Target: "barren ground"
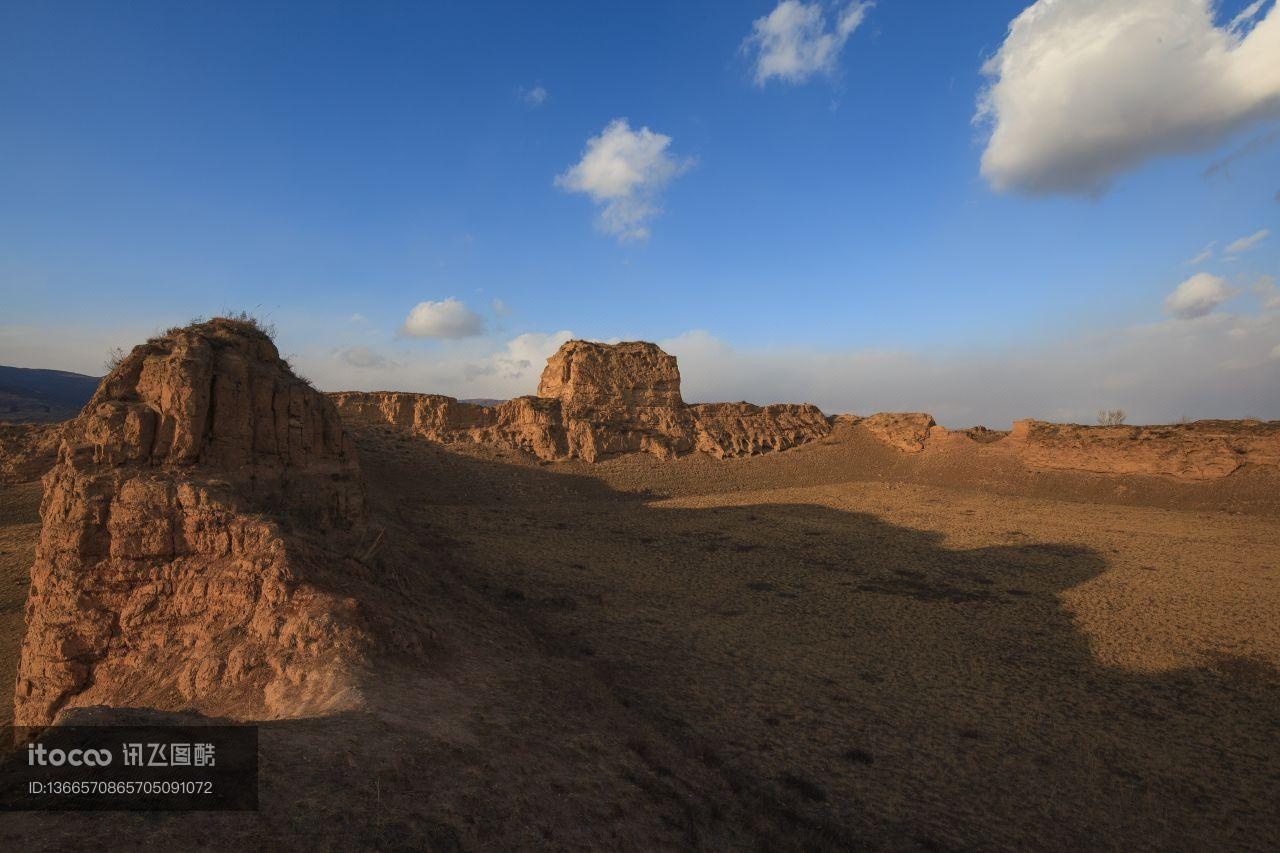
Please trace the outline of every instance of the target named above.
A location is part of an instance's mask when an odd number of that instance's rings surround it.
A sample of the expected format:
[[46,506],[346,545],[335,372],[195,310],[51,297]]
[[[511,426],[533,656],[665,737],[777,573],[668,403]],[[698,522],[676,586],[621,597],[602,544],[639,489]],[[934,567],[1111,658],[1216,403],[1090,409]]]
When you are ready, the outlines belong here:
[[[540,464],[491,450],[444,448],[378,428],[356,431],[373,506],[399,545],[397,582],[439,629],[436,664],[427,672],[386,668],[368,714],[269,724],[263,732],[263,812],[256,815],[28,815],[0,820],[0,844],[71,849],[87,830],[107,828],[138,844],[415,848],[502,848],[1275,849],[1280,839],[1275,793],[1280,787],[1280,485],[1271,472],[1249,470],[1212,484],[1027,471],[964,457],[900,454],[851,426],[826,442],[771,456],[721,462],[695,456],[669,463],[635,455],[601,464]],[[39,487],[0,491],[0,652],[10,682]]]
[[[16,676],[17,660],[25,626],[23,611],[30,579],[29,572],[40,530],[39,507],[41,491],[39,482],[0,486],[0,685],[11,690]],[[12,724],[13,703],[7,695],[6,701],[0,702],[0,727]]]

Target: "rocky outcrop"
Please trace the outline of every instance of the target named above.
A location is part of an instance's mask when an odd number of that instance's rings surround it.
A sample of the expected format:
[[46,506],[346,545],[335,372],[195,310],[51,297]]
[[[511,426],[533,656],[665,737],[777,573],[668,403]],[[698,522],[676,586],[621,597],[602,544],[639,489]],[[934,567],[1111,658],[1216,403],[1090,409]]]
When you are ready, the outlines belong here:
[[1029,467],[1113,474],[1161,475],[1184,480],[1208,480],[1224,477],[1249,464],[1269,466],[1280,466],[1280,422],[1236,421],[1213,420],[1162,426],[1086,426],[1024,420],[1015,422],[1006,443]]
[[981,425],[980,425],[957,431],[958,433],[977,443],[984,444],[989,444],[1002,440],[1009,435],[1009,431],[1005,430],[993,430]]
[[690,406],[696,437],[696,449],[720,459],[788,449],[820,438],[830,433],[830,422],[816,406],[809,404],[779,404],[760,406],[740,402],[728,403],[694,404]]
[[436,395],[350,392],[332,395],[346,421],[353,423],[393,425],[440,443],[464,441],[520,449],[546,460],[577,458],[589,461],[640,451],[667,459],[697,450],[722,459],[787,449],[829,435],[833,423],[859,426],[890,447],[909,454],[970,449],[985,453],[1013,454],[1030,468],[1073,470],[1111,474],[1148,474],[1196,481],[1225,476],[1247,464],[1280,465],[1280,425],[1220,420],[1161,427],[1087,427],[1020,420],[1010,433],[977,427],[958,431],[947,430],[926,413],[878,413],[870,416],[842,415],[830,420],[812,405],[757,406],[746,403],[684,404],[680,392],[680,376],[676,360],[652,343],[634,342],[611,345],[571,340],[549,359],[535,397],[522,397],[487,407]]
[[136,705],[238,717],[288,717],[352,706],[358,697],[358,672],[372,639],[350,587],[366,569],[350,555],[365,534],[364,489],[354,451],[332,402],[293,375],[268,337],[251,324],[221,319],[172,331],[137,348],[103,381],[85,410],[66,427],[55,467],[44,477],[43,524],[31,581],[15,699],[16,723],[45,726],[64,708],[97,704]]
[[570,341],[548,360],[536,392],[539,398],[559,401],[570,455],[590,461],[624,453],[647,452],[667,459],[690,451],[696,446],[693,420],[680,395],[680,376],[675,359],[652,343],[632,342],[611,345],[585,341]]
[[627,453],[645,452],[667,459],[698,450],[722,458],[787,449],[829,434],[830,421],[813,405],[754,406],[746,403],[684,404],[680,391],[680,375],[675,358],[649,342],[610,344],[571,340],[547,361],[536,396],[519,397],[493,406],[476,405],[437,395],[390,392],[342,392],[331,395],[347,424],[388,424],[440,443],[467,442],[522,449],[544,460],[575,458],[592,461]]
[[438,443],[467,443],[486,444],[523,450],[543,459],[558,459],[567,457],[565,431],[558,401],[524,396],[487,407],[440,395],[399,392],[338,392],[330,395],[346,424],[353,426],[388,425]]
[[651,409],[667,410],[684,408],[680,387],[680,376],[676,359],[654,344],[645,342],[628,342],[613,344],[576,340],[565,343],[547,362],[540,379],[537,396],[561,401],[568,417],[586,416],[598,410],[615,408],[631,412],[641,412]]
[[933,432],[939,429],[931,415],[924,413],[878,413],[861,419],[857,422],[882,441],[900,450],[911,453],[917,453],[923,451]]

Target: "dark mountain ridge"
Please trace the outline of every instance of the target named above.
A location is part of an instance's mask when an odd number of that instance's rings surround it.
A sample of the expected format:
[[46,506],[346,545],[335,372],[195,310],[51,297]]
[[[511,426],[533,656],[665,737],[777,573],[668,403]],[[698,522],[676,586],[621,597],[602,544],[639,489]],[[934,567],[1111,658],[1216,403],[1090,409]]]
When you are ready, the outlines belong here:
[[66,371],[0,366],[0,421],[21,422],[44,422],[65,420],[75,416],[92,396],[101,378]]

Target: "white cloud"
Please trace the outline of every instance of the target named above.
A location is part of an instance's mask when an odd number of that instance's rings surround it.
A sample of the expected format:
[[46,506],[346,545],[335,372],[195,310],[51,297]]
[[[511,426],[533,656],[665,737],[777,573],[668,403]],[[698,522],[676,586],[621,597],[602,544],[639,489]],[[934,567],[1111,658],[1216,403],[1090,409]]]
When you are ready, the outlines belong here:
[[1280,7],[1274,5],[1255,23],[1261,4],[1224,27],[1215,26],[1213,0],[1039,0],[1014,19],[1002,47],[983,67],[991,82],[980,97],[976,119],[992,124],[980,170],[994,189],[1035,193],[1100,193],[1117,174],[1155,156],[1207,149],[1250,122],[1280,114]]
[[1240,30],[1246,26],[1256,18],[1264,5],[1266,5],[1267,0],[1256,0],[1238,13],[1228,25],[1228,30],[1235,32]]
[[[1216,312],[1191,320],[1173,320],[1112,329],[1020,347],[906,350],[822,350],[812,347],[736,347],[705,332],[692,332],[658,343],[679,358],[684,398],[690,401],[814,402],[827,412],[929,411],[946,426],[961,427],[980,423],[999,428],[1022,416],[1091,423],[1098,408],[1125,408],[1132,422],[1173,422],[1184,414],[1196,418],[1257,416],[1280,419],[1280,310],[1252,316]],[[484,337],[444,343],[428,356],[412,346],[400,351],[372,350],[387,362],[377,369],[354,365],[330,344],[333,330],[281,323],[281,351],[323,390],[399,390],[502,399],[534,393],[547,357],[573,336],[570,331],[532,332],[507,339]],[[130,348],[158,330],[144,327],[107,333],[90,328],[0,325],[0,363],[98,373],[108,347]]]
[[1236,291],[1227,284],[1221,277],[1202,272],[1194,275],[1182,282],[1165,301],[1164,306],[1165,312],[1177,318],[1188,319],[1202,317],[1236,295]]
[[506,316],[510,314],[511,310],[502,299],[495,298],[491,302],[492,309],[497,316]]
[[572,334],[568,329],[553,333],[524,333],[506,342],[504,349],[494,354],[482,363],[471,366],[471,375],[492,375],[504,380],[530,380],[531,386],[527,393],[532,394],[549,357],[556,352],[561,345],[572,338]]
[[[1228,254],[1237,254],[1249,250],[1265,240],[1269,233],[1269,229],[1261,229],[1253,234],[1239,239],[1229,244],[1225,250]],[[1277,63],[1280,64],[1280,59],[1277,59]]]
[[1185,265],[1192,266],[1198,265],[1211,258],[1213,254],[1214,243],[1210,243],[1199,253],[1185,262]]
[[451,297],[441,301],[426,301],[418,303],[409,313],[402,328],[404,334],[415,337],[458,339],[476,336],[484,332],[484,322],[482,317],[469,309],[465,304],[455,298]]
[[366,323],[368,319],[363,315],[359,313],[352,313],[348,319],[348,322],[357,324]]
[[1280,339],[1280,314],[1244,316],[1216,313],[1191,321],[1173,320],[1114,329],[1012,349],[968,348],[924,351],[820,350],[809,347],[735,347],[704,332],[692,332],[659,343],[679,360],[684,398],[689,401],[814,402],[826,412],[928,411],[945,426],[1007,427],[1013,420],[1026,417],[1092,423],[1098,408],[1124,408],[1134,423],[1171,423],[1182,417],[1280,417],[1280,372],[1275,369],[1273,345]]
[[409,347],[396,351],[357,346],[336,350],[307,342],[291,355],[291,361],[323,390],[385,390],[443,394],[463,399],[478,398],[506,399],[517,396],[534,394],[547,359],[566,341],[573,337],[569,329],[550,333],[529,332],[510,338],[481,337],[445,342],[429,354]]
[[542,106],[547,100],[550,94],[541,84],[529,89],[521,86],[516,92],[527,107],[536,108]]
[[364,369],[378,369],[396,365],[396,363],[367,346],[355,346],[339,351],[337,354],[340,359],[350,366]]
[[1261,306],[1264,310],[1271,310],[1280,309],[1280,289],[1273,276],[1261,276],[1255,285],[1254,289],[1259,298]]
[[644,240],[650,235],[646,224],[662,211],[657,199],[668,183],[691,165],[691,161],[677,159],[668,152],[672,137],[651,131],[646,127],[633,131],[624,117],[610,122],[598,136],[589,138],[580,161],[555,178],[555,184],[566,191],[586,193],[601,208],[597,222],[599,228],[623,241]]
[[821,2],[807,4],[796,0],[785,0],[777,5],[770,14],[754,21],[752,32],[742,44],[745,51],[755,51],[755,83],[761,87],[774,77],[789,83],[801,83],[818,74],[830,76],[836,74],[838,57],[847,40],[862,22],[873,4],[855,0],[837,11],[834,27],[830,30]]

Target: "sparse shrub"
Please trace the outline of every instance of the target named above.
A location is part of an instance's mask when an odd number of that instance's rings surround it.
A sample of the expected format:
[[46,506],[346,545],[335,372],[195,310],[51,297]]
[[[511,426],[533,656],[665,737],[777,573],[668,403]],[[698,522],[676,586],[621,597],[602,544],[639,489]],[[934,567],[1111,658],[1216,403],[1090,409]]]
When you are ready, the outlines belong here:
[[230,320],[251,327],[274,340],[276,335],[276,327],[274,323],[266,322],[244,310],[228,312],[222,315],[221,319]]
[[126,354],[122,347],[114,347],[109,349],[103,363],[106,373],[110,373],[115,370],[124,359]]
[[1097,424],[1104,426],[1113,426],[1125,424],[1126,414],[1124,410],[1120,409],[1100,409],[1097,414]]

